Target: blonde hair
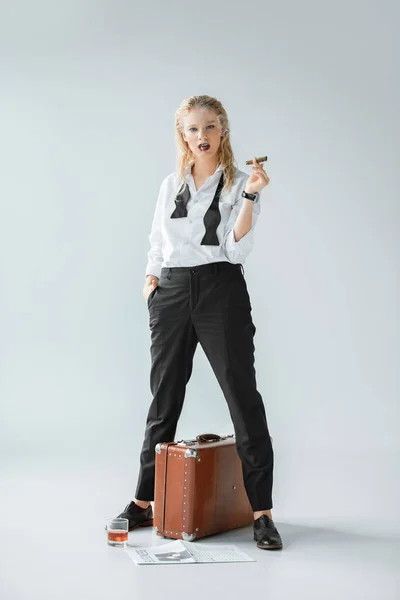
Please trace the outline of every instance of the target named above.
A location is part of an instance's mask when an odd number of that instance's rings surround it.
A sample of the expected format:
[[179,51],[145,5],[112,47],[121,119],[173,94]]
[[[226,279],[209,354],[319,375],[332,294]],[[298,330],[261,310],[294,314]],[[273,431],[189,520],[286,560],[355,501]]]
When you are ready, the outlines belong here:
[[178,188],[184,179],[186,168],[194,163],[194,156],[187,143],[183,138],[182,132],[184,127],[183,120],[194,108],[206,108],[214,111],[221,130],[221,139],[218,154],[219,165],[221,165],[224,176],[224,185],[221,194],[230,190],[235,181],[235,172],[236,172],[234,156],[230,141],[229,130],[229,122],[227,113],[221,102],[215,98],[207,95],[202,95],[198,96],[192,96],[183,100],[175,113],[175,139],[178,150],[176,165],[176,170],[178,177]]

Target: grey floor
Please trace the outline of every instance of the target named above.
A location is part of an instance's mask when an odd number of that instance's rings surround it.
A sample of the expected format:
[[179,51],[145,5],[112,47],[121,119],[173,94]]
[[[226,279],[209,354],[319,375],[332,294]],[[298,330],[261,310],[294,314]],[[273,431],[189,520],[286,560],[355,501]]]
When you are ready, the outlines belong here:
[[[136,567],[123,549],[109,547],[105,541],[104,519],[124,506],[129,475],[110,464],[101,466],[36,468],[34,462],[30,466],[10,465],[2,472],[0,570],[0,600],[41,599],[152,599],[175,600],[180,597],[189,597],[193,600],[218,597],[279,599],[286,600],[290,598],[325,599],[400,600],[400,539],[386,535],[378,536],[376,524],[365,524],[365,532],[349,533],[349,526],[341,527],[337,521],[320,526],[280,519],[278,509],[274,509],[274,519],[283,539],[284,549],[278,552],[263,551],[256,548],[250,527],[207,538],[204,543],[234,543],[257,560],[253,563],[189,565],[172,565]],[[166,543],[149,528],[129,533],[129,543],[135,547]],[[122,505],[115,500],[123,495]]]

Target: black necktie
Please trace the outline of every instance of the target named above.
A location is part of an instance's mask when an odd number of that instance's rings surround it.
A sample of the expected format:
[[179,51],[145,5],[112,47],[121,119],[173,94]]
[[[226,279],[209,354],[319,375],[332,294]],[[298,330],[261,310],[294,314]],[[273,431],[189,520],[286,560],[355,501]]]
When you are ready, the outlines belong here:
[[[219,242],[216,231],[221,219],[219,208],[219,202],[220,194],[224,184],[224,176],[222,172],[221,177],[211,204],[205,214],[203,220],[205,225],[206,231],[200,245],[219,245]],[[171,218],[176,218],[187,217],[187,204],[190,198],[190,190],[186,181],[178,193],[175,199],[176,208],[171,215]]]

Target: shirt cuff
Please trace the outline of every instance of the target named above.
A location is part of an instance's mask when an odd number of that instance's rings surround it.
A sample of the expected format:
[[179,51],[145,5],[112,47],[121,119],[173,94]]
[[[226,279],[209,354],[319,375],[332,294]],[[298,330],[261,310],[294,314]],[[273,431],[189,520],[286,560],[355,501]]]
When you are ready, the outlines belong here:
[[242,257],[247,255],[252,248],[254,240],[254,231],[252,227],[248,232],[237,241],[235,241],[233,228],[229,233],[226,239],[225,247],[228,253],[235,259],[239,262]]
[[145,276],[146,278],[148,274],[149,275],[153,275],[160,279],[161,273],[161,266],[157,264],[152,263],[148,263],[146,267]]

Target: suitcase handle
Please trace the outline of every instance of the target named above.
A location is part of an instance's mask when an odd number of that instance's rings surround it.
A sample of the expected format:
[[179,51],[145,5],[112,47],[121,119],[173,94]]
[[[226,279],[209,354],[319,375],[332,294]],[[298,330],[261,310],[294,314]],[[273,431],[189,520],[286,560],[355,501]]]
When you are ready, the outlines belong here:
[[178,441],[174,444],[180,444],[182,443],[186,445],[192,444],[196,442],[205,443],[209,442],[225,440],[225,439],[234,438],[235,436],[234,434],[230,434],[225,436],[220,436],[217,434],[199,434],[201,435],[197,435],[195,439],[187,440],[182,439]]
[[217,434],[201,434],[196,436],[196,440],[199,442],[203,442],[205,443],[210,442],[219,441],[223,438]]
[[[229,438],[234,437],[235,437],[234,434],[229,435],[225,436],[220,436],[217,434],[201,434],[196,436],[196,441],[203,443],[218,441]],[[271,436],[270,435],[271,443],[273,440]]]

